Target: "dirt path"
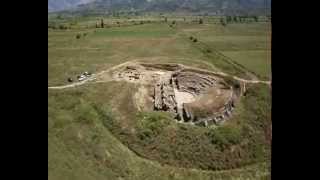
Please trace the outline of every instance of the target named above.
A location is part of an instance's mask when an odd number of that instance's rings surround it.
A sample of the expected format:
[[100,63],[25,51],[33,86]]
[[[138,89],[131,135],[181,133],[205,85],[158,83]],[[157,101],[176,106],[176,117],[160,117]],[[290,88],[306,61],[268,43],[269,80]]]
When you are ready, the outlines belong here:
[[[47,88],[50,89],[63,89],[70,88],[82,85],[90,82],[91,83],[103,83],[113,81],[112,79],[108,80],[100,81],[93,81],[95,80],[101,75],[105,73],[111,72],[111,71],[115,70],[120,67],[137,62],[137,60],[131,60],[133,61],[128,61],[124,63],[122,63],[106,70],[100,72],[96,74],[93,74],[91,77],[80,82],[76,82],[71,84],[59,86],[52,86]],[[191,68],[191,69],[195,69],[203,71],[205,71],[219,75],[227,77],[231,77],[236,80],[246,83],[261,83],[266,84],[270,86],[271,85],[271,81],[253,80],[249,80],[240,78],[236,76],[232,76],[228,74],[221,72],[215,72],[197,68]],[[178,64],[182,66],[190,69],[190,67],[184,66],[186,65]]]
[[[127,64],[135,62],[133,61],[127,61],[127,62],[119,64],[120,65],[113,66],[113,67],[106,70],[100,72],[96,74],[93,74],[91,77],[80,82],[76,82],[71,84],[59,86],[49,86],[48,89],[63,89],[70,88],[82,85],[86,83],[90,82],[94,80],[101,75],[105,73],[109,72],[118,68]],[[91,83],[97,83],[108,82],[110,81],[96,81],[94,82]]]

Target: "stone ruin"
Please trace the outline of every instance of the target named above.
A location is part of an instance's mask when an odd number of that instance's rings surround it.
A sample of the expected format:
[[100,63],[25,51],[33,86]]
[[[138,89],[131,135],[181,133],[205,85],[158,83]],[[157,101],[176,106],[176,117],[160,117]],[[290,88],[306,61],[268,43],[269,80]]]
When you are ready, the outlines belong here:
[[154,105],[153,109],[157,111],[166,111],[172,113],[177,121],[178,122],[206,126],[222,123],[232,115],[232,112],[235,107],[235,102],[238,98],[242,90],[234,88],[234,87],[226,82],[222,76],[206,71],[187,67],[182,65],[170,64],[140,64],[133,66],[127,66],[113,76],[119,80],[124,80],[135,83],[148,84],[153,84],[153,92],[152,96]]
[[[171,76],[168,78],[161,79],[154,87],[154,106],[155,110],[167,111],[173,113],[178,121],[181,122],[206,126],[213,124],[217,124],[222,122],[231,116],[231,113],[234,108],[234,102],[237,98],[233,91],[233,87],[228,85],[220,78],[185,70],[186,71],[180,71],[170,74]],[[209,89],[213,90],[220,91],[220,94],[205,102],[203,99],[210,97]],[[198,107],[204,111],[204,114],[194,113],[193,107]],[[187,94],[190,98],[185,101],[183,98],[187,98]],[[221,89],[225,89],[222,93]],[[216,102],[214,98],[218,99]],[[208,103],[208,105],[202,105]],[[183,97],[176,97],[181,96]]]

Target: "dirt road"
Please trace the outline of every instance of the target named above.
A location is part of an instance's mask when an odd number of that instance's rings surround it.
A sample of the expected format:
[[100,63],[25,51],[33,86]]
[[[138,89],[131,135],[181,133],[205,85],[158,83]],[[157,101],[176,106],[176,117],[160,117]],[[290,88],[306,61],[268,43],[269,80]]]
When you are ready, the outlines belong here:
[[[133,61],[128,61],[124,63],[117,65],[109,69],[105,70],[93,75],[87,79],[84,80],[80,82],[76,82],[71,84],[59,86],[52,86],[47,88],[50,89],[63,89],[70,88],[82,85],[89,82],[94,83],[98,83],[109,82],[113,80],[99,81],[94,81],[98,76],[111,71],[123,66],[137,62],[136,60]],[[203,71],[205,71],[219,75],[227,77],[231,77],[236,80],[246,83],[261,83],[266,84],[270,86],[271,85],[271,81],[253,80],[249,80],[240,78],[236,76],[232,76],[228,74],[221,72],[217,72],[209,71],[197,68],[192,68],[190,69],[195,69]],[[180,64],[183,67],[189,68],[189,69],[191,68],[184,65]]]

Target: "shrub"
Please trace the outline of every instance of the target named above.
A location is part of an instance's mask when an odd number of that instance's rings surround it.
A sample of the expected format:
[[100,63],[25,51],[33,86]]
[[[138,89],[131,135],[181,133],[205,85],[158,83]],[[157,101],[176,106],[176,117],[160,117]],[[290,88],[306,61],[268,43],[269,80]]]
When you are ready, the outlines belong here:
[[188,38],[191,40],[193,40],[193,37],[191,36]]
[[138,115],[139,120],[138,121],[137,128],[139,131],[138,136],[141,140],[147,138],[155,137],[156,136],[162,132],[163,128],[170,124],[170,119],[164,114],[160,112],[154,112],[150,113],[142,113]]
[[85,101],[81,101],[75,108],[75,112],[76,116],[75,118],[76,122],[86,124],[93,124],[94,120],[99,119],[99,115],[93,106],[89,102]]
[[76,39],[80,39],[81,38],[81,34],[77,34],[76,37]]
[[197,42],[198,41],[195,37],[193,41],[193,42]]
[[110,107],[104,104],[100,105],[102,104],[94,104],[93,107],[99,116],[102,121],[102,122],[105,127],[109,127],[110,128],[114,126],[116,126],[114,117]]
[[220,133],[224,136],[227,142],[233,145],[236,144],[240,143],[241,141],[241,133],[240,129],[239,129],[235,127],[225,126],[223,126],[219,128]]
[[65,26],[65,25],[61,24],[60,26],[59,24],[59,29],[63,30],[68,28]]
[[218,148],[222,151],[224,150],[231,145],[237,144],[241,142],[241,132],[238,128],[227,126],[222,126],[215,129],[212,129],[208,134],[211,139],[211,143],[217,145]]
[[222,18],[221,17],[220,22],[222,26],[226,26],[226,23],[224,19]]
[[209,133],[209,137],[211,138],[211,143],[215,145],[222,151],[224,150],[226,145],[228,145],[228,143],[226,139],[218,130],[219,129],[213,129],[215,130],[211,130]]

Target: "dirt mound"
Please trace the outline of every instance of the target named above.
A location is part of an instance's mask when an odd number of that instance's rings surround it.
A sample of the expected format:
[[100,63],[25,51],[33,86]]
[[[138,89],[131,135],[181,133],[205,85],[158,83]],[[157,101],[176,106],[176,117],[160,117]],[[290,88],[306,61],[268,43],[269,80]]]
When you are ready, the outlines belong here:
[[[239,96],[240,89],[235,88],[233,84],[228,84],[223,77],[207,71],[203,71],[178,64],[140,64],[136,63],[134,64],[128,64],[113,72],[112,77],[116,80],[124,80],[133,83],[137,83],[144,87],[149,89],[144,91],[144,93],[148,92],[148,94],[144,94],[147,100],[138,102],[146,102],[142,105],[138,105],[141,107],[152,104],[154,105],[153,109],[157,111],[167,111],[175,115],[178,122],[207,126],[213,124],[219,124],[230,117],[236,101]],[[138,95],[137,97],[143,97]]]

